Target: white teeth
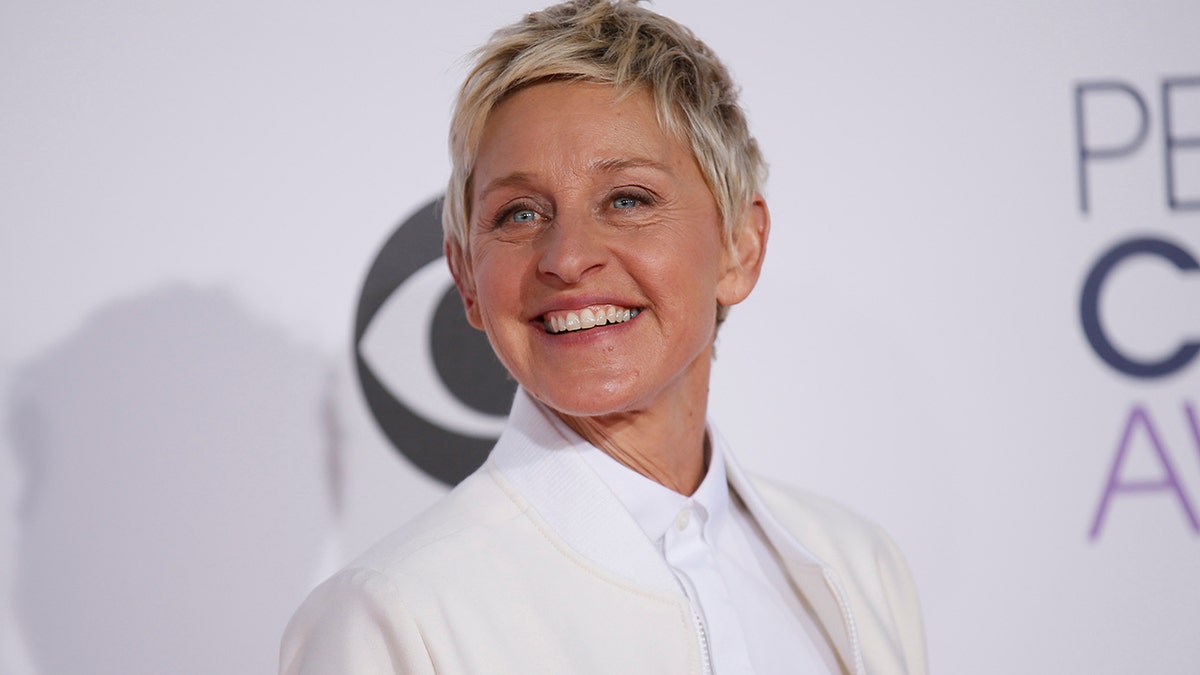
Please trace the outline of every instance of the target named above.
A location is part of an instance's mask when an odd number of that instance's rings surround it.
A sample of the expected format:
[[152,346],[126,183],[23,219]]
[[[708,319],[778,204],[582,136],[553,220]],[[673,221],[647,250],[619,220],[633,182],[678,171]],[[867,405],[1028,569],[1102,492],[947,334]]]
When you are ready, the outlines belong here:
[[563,313],[548,314],[542,319],[547,332],[554,333],[572,332],[609,324],[625,322],[638,315],[638,309],[623,308],[612,305],[607,305],[599,307],[591,307],[576,311],[570,311]]

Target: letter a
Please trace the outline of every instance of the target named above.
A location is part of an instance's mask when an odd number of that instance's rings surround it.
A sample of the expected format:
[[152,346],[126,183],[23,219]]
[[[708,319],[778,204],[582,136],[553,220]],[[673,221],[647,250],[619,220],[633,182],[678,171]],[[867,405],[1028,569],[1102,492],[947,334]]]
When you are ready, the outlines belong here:
[[[1200,533],[1200,525],[1195,512],[1177,478],[1175,470],[1146,411],[1140,406],[1135,406],[1131,412],[1110,471],[1100,504],[1090,531],[1089,539],[1093,541],[1097,539],[1111,500],[1118,492],[1133,493],[1159,492],[1165,490],[1175,494],[1193,531]],[[1152,448],[1165,472],[1161,480],[1151,480],[1123,481],[1120,475],[1122,467],[1128,454],[1135,426],[1139,422],[1148,435]]]

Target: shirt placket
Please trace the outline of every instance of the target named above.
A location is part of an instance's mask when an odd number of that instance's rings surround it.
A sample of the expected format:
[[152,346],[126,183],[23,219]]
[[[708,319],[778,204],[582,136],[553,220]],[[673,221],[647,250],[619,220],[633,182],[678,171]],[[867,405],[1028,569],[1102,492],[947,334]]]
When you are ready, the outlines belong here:
[[728,589],[717,570],[715,558],[705,535],[707,512],[699,503],[688,500],[677,513],[663,540],[665,558],[680,582],[704,626],[708,639],[713,672],[722,675],[731,675],[754,672],[748,655],[744,634],[735,608],[730,599]]

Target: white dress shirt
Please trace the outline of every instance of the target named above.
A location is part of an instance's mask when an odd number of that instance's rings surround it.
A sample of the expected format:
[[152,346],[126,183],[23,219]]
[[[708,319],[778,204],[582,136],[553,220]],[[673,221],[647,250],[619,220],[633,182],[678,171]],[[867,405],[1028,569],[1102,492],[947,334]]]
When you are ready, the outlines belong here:
[[614,493],[660,552],[692,605],[709,655],[711,671],[717,675],[789,673],[827,675],[841,672],[836,656],[793,588],[763,534],[740,500],[729,489],[720,443],[711,443],[712,455],[705,478],[692,497],[681,495],[621,464],[602,451],[589,445],[581,454]]

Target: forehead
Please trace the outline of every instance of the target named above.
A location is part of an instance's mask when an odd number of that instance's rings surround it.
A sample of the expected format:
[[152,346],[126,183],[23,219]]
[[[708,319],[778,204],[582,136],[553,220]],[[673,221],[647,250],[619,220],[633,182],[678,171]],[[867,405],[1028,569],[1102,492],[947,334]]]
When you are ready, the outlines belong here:
[[662,128],[651,94],[644,89],[623,90],[611,85],[576,81],[549,81],[528,86],[509,95],[494,108],[484,127],[474,171],[480,183],[500,172],[520,172],[570,167],[575,170],[618,167],[653,161],[666,164],[695,162],[689,146]]

